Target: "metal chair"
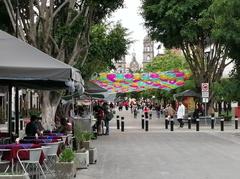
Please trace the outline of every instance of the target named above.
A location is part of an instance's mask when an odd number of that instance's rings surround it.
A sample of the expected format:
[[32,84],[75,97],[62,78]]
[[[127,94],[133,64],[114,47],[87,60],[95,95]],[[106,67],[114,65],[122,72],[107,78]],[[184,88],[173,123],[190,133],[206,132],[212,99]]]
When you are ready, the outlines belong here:
[[55,142],[53,143],[42,143],[42,147],[43,146],[49,147],[46,155],[47,159],[47,165],[50,169],[54,169],[54,167],[57,160],[58,162],[58,156],[57,154],[59,145],[64,142]]
[[0,164],[1,168],[3,165],[7,165],[5,170],[4,171],[5,174],[10,167],[11,163],[11,161],[6,160],[2,160],[3,154],[7,152],[11,152],[11,149],[0,149]]
[[42,145],[42,150],[44,154],[45,158],[43,162],[44,168],[46,172],[45,173],[48,172],[46,173],[50,173],[53,177],[54,176],[52,171],[50,169],[48,165],[48,157],[47,157],[49,152],[48,152],[50,148],[51,147],[43,146]]
[[[42,148],[34,148],[32,149],[22,149],[18,150],[17,154],[17,158],[25,173],[27,172],[31,177],[31,175],[35,176],[35,175],[39,174],[39,178],[41,173],[44,178],[46,179],[46,176],[39,162],[42,151]],[[21,159],[19,155],[20,152],[22,152],[25,151],[29,152],[29,160],[21,160]],[[40,172],[36,171],[38,170],[36,169],[40,169]],[[31,172],[34,171],[35,168],[36,172]],[[31,166],[32,166],[32,170],[31,170]],[[30,170],[28,170],[29,168]]]

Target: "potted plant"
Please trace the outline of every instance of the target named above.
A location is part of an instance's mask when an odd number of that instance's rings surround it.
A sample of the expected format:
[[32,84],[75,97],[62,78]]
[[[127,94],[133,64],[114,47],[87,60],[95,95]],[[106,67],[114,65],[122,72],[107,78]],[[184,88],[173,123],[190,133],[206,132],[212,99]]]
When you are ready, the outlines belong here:
[[91,132],[84,131],[82,135],[83,135],[82,147],[86,149],[87,150],[91,149],[90,148],[91,139],[94,137],[93,133]]
[[75,156],[73,150],[69,148],[65,148],[67,149],[64,149],[62,153],[61,153],[59,157],[59,161],[57,161],[55,166],[56,178],[61,179],[70,179],[76,176],[76,167],[74,161]]
[[74,136],[75,136],[77,146],[77,150],[75,154],[75,160],[76,168],[87,168],[89,164],[89,151],[85,149],[91,144],[86,144],[85,142],[89,137],[89,135],[86,135],[86,133],[82,131],[80,126],[75,126],[74,132]]

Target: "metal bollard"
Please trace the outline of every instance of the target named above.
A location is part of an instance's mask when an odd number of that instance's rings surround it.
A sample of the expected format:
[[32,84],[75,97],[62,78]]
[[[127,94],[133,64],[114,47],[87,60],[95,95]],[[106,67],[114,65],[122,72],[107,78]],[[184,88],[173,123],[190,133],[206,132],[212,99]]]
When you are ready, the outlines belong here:
[[200,121],[198,117],[196,120],[196,131],[199,131],[199,123]]
[[224,118],[221,118],[221,131],[224,131]]
[[165,129],[168,129],[169,121],[167,114],[165,117]]
[[117,115],[117,129],[120,129],[120,124],[119,115]]
[[235,129],[238,129],[238,116],[235,116]]
[[23,130],[23,120],[20,120],[20,130]]
[[142,129],[144,129],[144,115],[142,115]]
[[124,132],[124,117],[121,117],[121,132]]
[[191,129],[191,116],[189,114],[188,119],[188,129]]
[[171,117],[170,121],[171,119],[170,124],[170,130],[173,131],[174,131],[174,119],[172,115]]
[[149,127],[149,123],[148,116],[146,116],[145,123],[145,131],[148,131]]
[[214,125],[215,121],[214,114],[212,114],[211,117],[211,129],[214,129]]

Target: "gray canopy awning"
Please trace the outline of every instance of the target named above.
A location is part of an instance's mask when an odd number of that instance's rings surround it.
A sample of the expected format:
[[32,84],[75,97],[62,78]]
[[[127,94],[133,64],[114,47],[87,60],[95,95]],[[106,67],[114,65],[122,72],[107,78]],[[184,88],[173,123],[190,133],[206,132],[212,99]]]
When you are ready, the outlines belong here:
[[63,88],[69,86],[69,81],[75,81],[75,85],[79,82],[78,87],[83,81],[80,72],[76,69],[46,54],[32,46],[10,35],[5,32],[0,30],[0,84],[11,84],[11,83],[15,86],[22,86],[32,88],[50,89],[55,88]]

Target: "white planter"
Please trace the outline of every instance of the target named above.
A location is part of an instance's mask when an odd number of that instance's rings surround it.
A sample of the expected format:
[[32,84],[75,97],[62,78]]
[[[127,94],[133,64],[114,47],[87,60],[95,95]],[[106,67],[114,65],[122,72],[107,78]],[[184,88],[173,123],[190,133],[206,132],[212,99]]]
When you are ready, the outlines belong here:
[[6,174],[1,175],[0,173],[0,179],[30,179],[28,174],[24,174],[12,175],[6,175],[8,174],[4,175]]
[[89,165],[89,151],[87,150],[84,152],[75,153],[75,160],[76,168],[81,168],[79,169],[87,168]]
[[90,148],[89,151],[89,163],[91,164],[95,164],[97,161],[97,150],[95,146],[94,148]]
[[74,178],[75,175],[76,177],[76,167],[74,162],[57,162],[55,166],[56,178],[59,179],[70,179]]

